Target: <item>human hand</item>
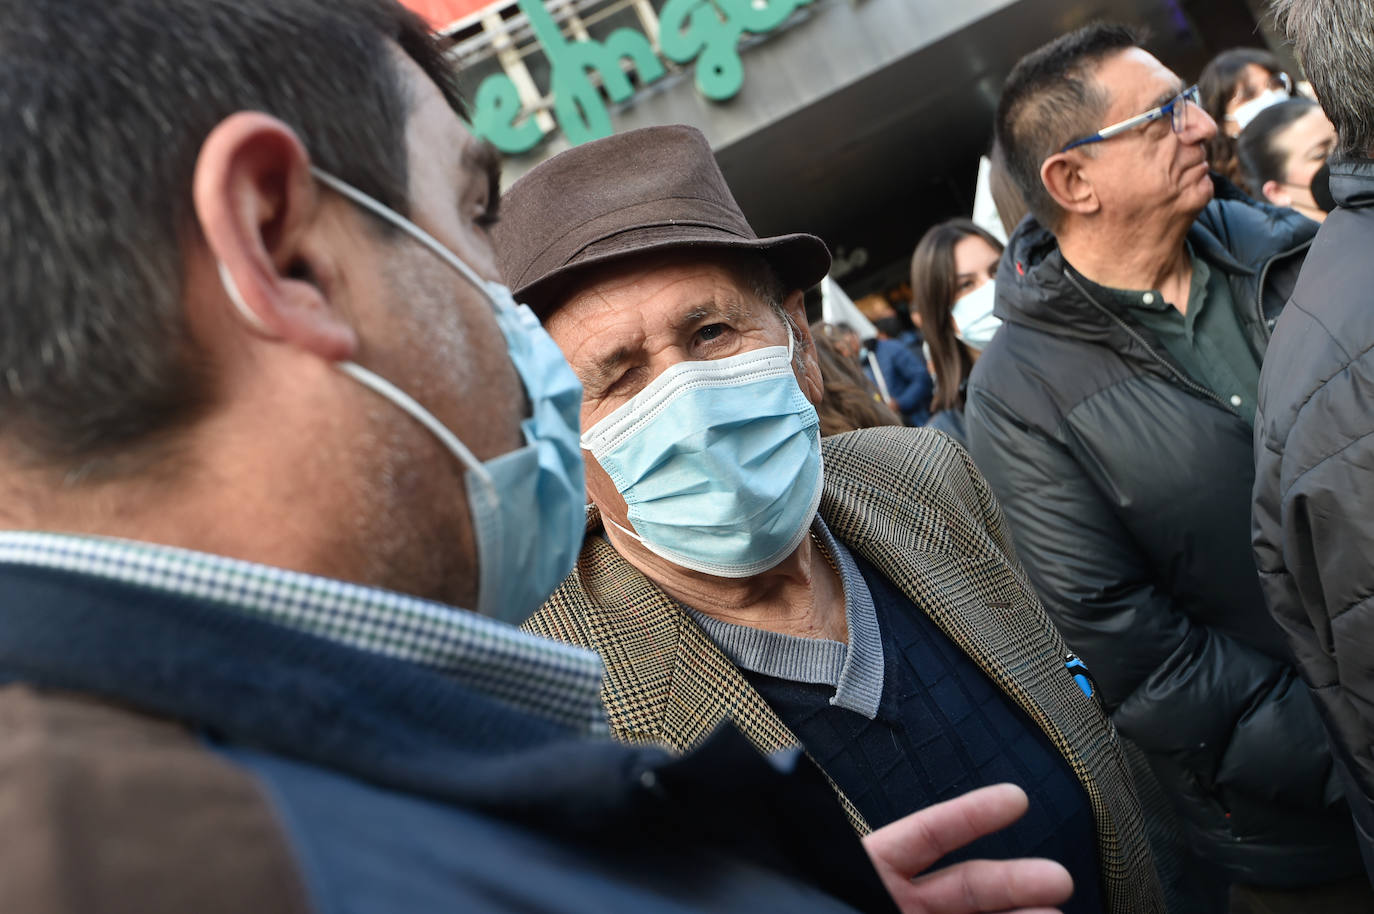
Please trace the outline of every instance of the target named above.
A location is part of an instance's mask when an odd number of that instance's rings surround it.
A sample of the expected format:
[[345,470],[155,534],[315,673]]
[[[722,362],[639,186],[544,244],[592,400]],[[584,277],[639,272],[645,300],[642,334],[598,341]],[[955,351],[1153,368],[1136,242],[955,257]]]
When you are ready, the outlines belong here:
[[1023,789],[1011,784],[999,784],[972,791],[949,801],[922,809],[871,833],[862,842],[883,883],[903,914],[976,914],[980,912],[1013,912],[1017,914],[1049,914],[1072,894],[1073,882],[1064,866],[1046,859],[990,860],[967,861],[927,873],[926,869],[943,855],[1015,822],[1028,809],[1028,799]]

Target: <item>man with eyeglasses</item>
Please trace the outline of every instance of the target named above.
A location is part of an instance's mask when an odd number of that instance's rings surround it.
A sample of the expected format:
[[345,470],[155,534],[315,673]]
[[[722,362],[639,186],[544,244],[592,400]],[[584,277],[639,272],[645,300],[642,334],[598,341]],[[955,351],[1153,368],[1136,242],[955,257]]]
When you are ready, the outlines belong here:
[[971,375],[967,413],[969,447],[1009,516],[1020,556],[1070,647],[1092,668],[1120,732],[1139,747],[1176,809],[1188,847],[1200,857],[1212,909],[1273,911],[1369,910],[1369,885],[1346,881],[1360,869],[1350,823],[1319,718],[1281,633],[1266,612],[1249,546],[1252,428],[1259,371],[1273,322],[1290,292],[1315,228],[1304,219],[1249,200],[1210,174],[1204,148],[1217,126],[1197,105],[1197,92],[1142,48],[1129,28],[1096,24],[1065,36],[1021,59],[1009,77],[998,107],[996,134],[1031,212],[1013,236],[999,270],[996,313],[1005,322]]

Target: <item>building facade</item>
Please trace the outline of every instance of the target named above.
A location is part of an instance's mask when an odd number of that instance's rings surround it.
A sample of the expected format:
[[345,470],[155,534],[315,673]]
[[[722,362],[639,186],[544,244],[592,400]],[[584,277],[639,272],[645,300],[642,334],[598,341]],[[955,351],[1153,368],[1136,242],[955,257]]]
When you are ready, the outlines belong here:
[[550,155],[590,138],[649,125],[686,122],[706,134],[742,207],[760,234],[812,231],[829,242],[836,259],[833,275],[855,296],[901,283],[913,246],[926,227],[942,219],[971,212],[978,157],[987,150],[999,88],[1017,58],[1059,34],[1096,19],[1122,20],[1148,32],[1152,50],[1186,79],[1193,79],[1212,55],[1230,46],[1265,43],[1251,0],[720,0],[501,0],[472,10],[477,0],[412,0],[437,25],[447,8],[458,17],[444,28],[477,131],[507,153],[507,182]]

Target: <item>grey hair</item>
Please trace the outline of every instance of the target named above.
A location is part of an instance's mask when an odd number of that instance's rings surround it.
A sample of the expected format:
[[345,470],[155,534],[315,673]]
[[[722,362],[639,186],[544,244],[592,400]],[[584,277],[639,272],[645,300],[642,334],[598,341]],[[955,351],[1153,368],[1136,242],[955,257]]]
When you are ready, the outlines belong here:
[[1325,112],[1337,129],[1339,142],[1336,154],[1343,157],[1365,157],[1374,155],[1374,5],[1367,0],[1273,0],[1272,13],[1293,43],[1297,54]]
[[746,278],[750,291],[758,300],[766,303],[782,318],[786,321],[786,316],[782,308],[782,303],[787,291],[776,271],[761,255],[751,253],[742,260],[740,267]]
[[797,324],[785,310],[783,303],[789,291],[777,272],[762,254],[754,252],[742,252],[735,264],[737,275],[744,280],[755,299],[768,305],[781,322],[789,331],[795,343],[794,360],[802,372],[805,373],[805,363],[799,360],[808,347],[806,337],[801,333]]

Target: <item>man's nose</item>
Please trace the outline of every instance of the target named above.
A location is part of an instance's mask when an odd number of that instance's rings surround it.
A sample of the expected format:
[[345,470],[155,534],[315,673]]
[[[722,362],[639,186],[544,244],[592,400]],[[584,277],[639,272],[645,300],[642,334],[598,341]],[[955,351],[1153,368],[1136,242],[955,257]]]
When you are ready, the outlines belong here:
[[1217,125],[1213,118],[1198,104],[1188,101],[1188,107],[1183,136],[1185,141],[1191,143],[1206,142],[1212,139],[1217,133]]

